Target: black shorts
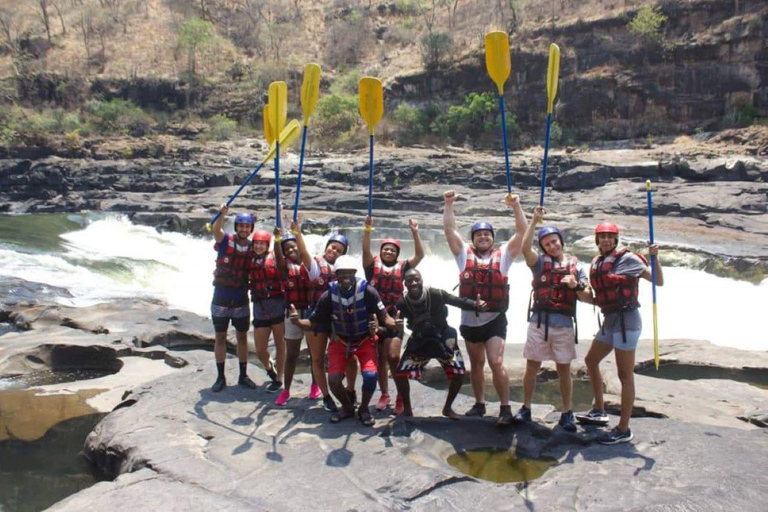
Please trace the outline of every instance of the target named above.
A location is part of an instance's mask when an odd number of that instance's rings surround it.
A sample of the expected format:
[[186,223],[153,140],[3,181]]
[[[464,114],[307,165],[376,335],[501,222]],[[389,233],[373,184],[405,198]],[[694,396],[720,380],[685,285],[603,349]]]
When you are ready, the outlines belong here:
[[507,322],[506,313],[500,313],[495,319],[488,323],[483,325],[474,327],[470,326],[460,325],[460,332],[466,343],[484,343],[494,337],[499,337],[506,341]]
[[387,329],[385,330],[379,329],[377,333],[379,342],[380,343],[387,339],[398,338],[402,339],[402,335],[396,330],[391,330]]
[[215,332],[219,333],[228,331],[230,320],[237,331],[246,333],[249,329],[250,317],[250,310],[247,298],[244,300],[228,300],[216,299],[211,305],[211,317]]

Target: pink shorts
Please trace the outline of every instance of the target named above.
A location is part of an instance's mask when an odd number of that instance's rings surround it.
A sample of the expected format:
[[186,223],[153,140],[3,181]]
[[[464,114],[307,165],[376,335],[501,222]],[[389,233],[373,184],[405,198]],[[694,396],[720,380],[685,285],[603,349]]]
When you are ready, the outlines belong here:
[[541,362],[551,360],[561,364],[566,364],[577,358],[575,346],[574,332],[572,328],[564,327],[549,327],[548,337],[548,341],[545,341],[545,325],[537,326],[536,322],[529,322],[528,327],[527,340],[524,347],[523,357],[529,360]]
[[361,371],[377,371],[377,366],[376,339],[369,337],[359,345],[356,351],[347,356],[347,346],[335,337],[329,343],[327,351],[328,355],[328,375],[338,373],[343,374],[350,358],[356,356],[360,363]]

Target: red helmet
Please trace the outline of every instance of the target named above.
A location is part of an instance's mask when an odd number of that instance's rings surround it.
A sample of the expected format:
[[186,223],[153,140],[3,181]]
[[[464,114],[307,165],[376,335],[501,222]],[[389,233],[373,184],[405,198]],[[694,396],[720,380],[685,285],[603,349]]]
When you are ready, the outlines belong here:
[[266,242],[269,244],[271,240],[271,234],[269,231],[263,230],[258,230],[254,232],[252,239],[254,241],[261,241]]
[[401,243],[399,240],[392,238],[385,238],[381,243],[380,247],[380,251],[386,244],[390,244],[395,246],[397,251],[397,255],[399,256],[401,249]]
[[603,233],[610,233],[615,235],[616,242],[618,245],[619,232],[619,228],[615,224],[605,221],[597,225],[595,229],[595,241],[596,245],[599,245],[598,238],[598,234]]

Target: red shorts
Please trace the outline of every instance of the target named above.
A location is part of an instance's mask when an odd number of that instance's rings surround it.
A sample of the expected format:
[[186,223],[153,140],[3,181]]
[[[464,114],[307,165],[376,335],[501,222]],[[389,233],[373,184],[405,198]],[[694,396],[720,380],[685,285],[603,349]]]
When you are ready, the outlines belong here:
[[368,371],[377,372],[377,365],[376,361],[377,357],[375,342],[371,342],[373,338],[368,338],[359,345],[356,351],[350,353],[348,358],[347,351],[347,346],[336,338],[332,338],[328,346],[328,374],[343,374],[350,358],[356,356],[360,363],[363,372]]

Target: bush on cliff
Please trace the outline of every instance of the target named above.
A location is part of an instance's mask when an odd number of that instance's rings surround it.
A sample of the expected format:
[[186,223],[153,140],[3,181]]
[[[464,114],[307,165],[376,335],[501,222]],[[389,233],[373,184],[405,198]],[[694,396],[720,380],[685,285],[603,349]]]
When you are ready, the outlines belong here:
[[124,134],[138,137],[146,134],[150,131],[153,121],[151,116],[132,102],[120,99],[113,99],[109,101],[93,100],[86,103],[84,111],[90,115],[94,124],[101,130],[110,134]]

